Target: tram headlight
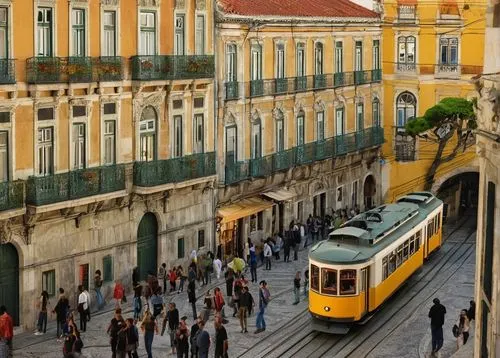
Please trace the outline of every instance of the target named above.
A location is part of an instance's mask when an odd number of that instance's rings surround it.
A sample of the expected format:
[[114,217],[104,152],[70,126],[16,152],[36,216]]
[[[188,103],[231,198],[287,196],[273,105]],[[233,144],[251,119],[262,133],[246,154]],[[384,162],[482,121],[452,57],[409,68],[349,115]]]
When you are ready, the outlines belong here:
[[327,313],[328,312],[330,311],[330,307],[326,306],[325,305],[324,309]]

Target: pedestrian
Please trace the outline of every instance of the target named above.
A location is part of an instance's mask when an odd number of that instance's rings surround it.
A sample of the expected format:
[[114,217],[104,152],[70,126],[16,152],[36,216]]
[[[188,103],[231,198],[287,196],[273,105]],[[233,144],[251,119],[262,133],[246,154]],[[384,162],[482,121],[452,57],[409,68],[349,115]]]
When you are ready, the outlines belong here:
[[134,286],[133,308],[135,324],[141,317],[142,305],[142,295],[143,289],[142,285],[137,282],[136,282]]
[[44,290],[41,294],[39,300],[38,304],[39,308],[39,312],[37,324],[37,331],[33,334],[37,335],[41,335],[46,333],[47,323],[47,307],[50,302],[49,301],[49,297],[48,292]]
[[114,313],[114,317],[111,320],[106,332],[110,338],[110,342],[112,353],[112,358],[117,358],[117,353],[118,335],[121,330],[126,326],[126,324],[122,316],[122,311],[120,308],[116,308]]
[[170,345],[172,349],[172,354],[176,354],[175,343],[175,333],[179,325],[179,312],[174,302],[169,302],[169,309],[166,314],[163,322],[161,335],[163,336],[168,322],[168,333],[170,337]]
[[119,331],[117,335],[116,352],[116,357],[119,358],[126,358],[127,352],[127,334],[128,328],[126,322],[124,322],[124,323]]
[[224,307],[225,303],[223,294],[219,287],[216,287],[214,290],[214,299],[215,309],[216,313],[221,314],[223,318],[224,316]]
[[[169,277],[168,275],[170,287],[170,292],[175,292],[176,290],[176,282],[177,278],[176,269],[174,266],[169,272]],[[166,290],[165,293],[166,295]]]
[[201,317],[197,317],[194,323],[191,328],[190,333],[190,338],[191,350],[190,348],[191,354],[191,358],[196,358],[198,357],[198,353],[197,340],[199,329],[199,324],[201,320]]
[[197,319],[196,300],[197,300],[195,290],[195,281],[194,279],[189,281],[187,289],[188,296],[188,300],[191,305],[193,314],[193,319]]
[[233,289],[232,306],[234,310],[233,315],[234,318],[238,312],[240,296],[242,291],[242,286],[243,288],[242,282],[238,276],[237,278],[233,283]]
[[146,311],[145,314],[144,319],[141,325],[141,330],[143,331],[144,335],[145,348],[147,353],[147,358],[153,358],[152,353],[152,346],[153,340],[155,333],[158,334],[158,327],[157,322],[152,315],[150,311]]
[[280,234],[279,233],[275,233],[274,237],[275,239],[275,244],[273,248],[273,253],[274,255],[276,260],[280,260],[280,251],[283,245],[283,240]]
[[467,310],[464,309],[460,311],[459,317],[456,326],[458,326],[458,330],[457,343],[457,351],[462,345],[466,344],[467,341],[469,337],[470,322],[467,316]]
[[244,259],[245,259],[247,264],[249,263],[250,255],[250,246],[252,242],[250,237],[248,237],[246,243],[245,241],[244,254]]
[[252,243],[252,245],[250,248],[250,265],[251,279],[252,283],[255,282],[257,282],[257,259],[255,251],[255,247]]
[[252,303],[252,298],[249,292],[249,290],[247,286],[243,287],[242,292],[240,299],[240,304],[238,313],[238,317],[240,322],[241,329],[241,333],[246,333],[248,332],[247,327],[248,327],[247,322],[247,318],[249,310],[250,311]]
[[139,283],[140,279],[139,269],[137,266],[133,268],[132,273],[132,282],[133,286],[135,286]]
[[121,304],[122,302],[126,302],[124,299],[125,295],[124,294],[124,288],[120,281],[121,280],[116,280],[114,290],[113,297],[115,300],[115,308],[121,308]]
[[84,345],[79,331],[77,330],[75,330],[73,334],[74,336],[73,348],[72,353],[73,351],[73,357],[80,357],[82,353],[82,349]]
[[189,352],[189,331],[186,324],[187,317],[183,316],[180,321],[179,326],[175,334],[175,338],[177,353],[177,358],[188,358]]
[[222,269],[222,263],[219,257],[218,257],[214,260],[213,265],[213,267],[217,280],[219,280],[221,275]]
[[301,272],[299,271],[297,271],[294,280],[294,292],[295,300],[293,304],[295,305],[299,303],[300,301],[300,290]]
[[184,286],[184,284],[187,278],[184,273],[184,271],[182,265],[179,265],[177,268],[176,275],[179,280],[179,285],[178,294],[180,294],[180,292],[183,292]]
[[88,298],[86,294],[84,292],[83,286],[79,284],[78,289],[79,294],[78,299],[78,309],[80,321],[80,331],[84,332],[86,331],[87,319],[88,313],[87,315],[88,305]]
[[103,309],[104,303],[104,299],[101,290],[103,281],[102,278],[101,271],[96,269],[94,277],[94,290],[96,294],[97,308],[99,310]]
[[188,281],[195,281],[196,279],[196,272],[197,270],[196,265],[193,261],[188,268]]
[[294,252],[294,261],[297,261],[298,259],[298,252],[300,245],[301,239],[300,234],[300,230],[298,225],[293,221],[292,234],[292,244],[291,242]]
[[228,269],[225,274],[226,284],[226,291],[228,299],[231,300],[233,292],[234,275],[234,271],[232,269]]
[[162,294],[161,287],[158,287],[156,292],[153,295],[150,300],[152,308],[152,314],[154,319],[157,319],[164,310],[165,306],[164,304],[164,300]]
[[444,342],[443,335],[443,331],[442,327],[444,323],[444,320],[446,312],[446,308],[441,304],[439,298],[434,298],[433,302],[434,304],[431,308],[427,317],[431,318],[431,323],[432,345],[432,355],[435,356],[438,351],[442,348]]
[[304,272],[304,288],[303,292],[305,297],[307,297],[309,286],[309,269],[306,269]]
[[306,230],[305,226],[301,223],[299,223],[299,225],[300,241],[299,246],[300,244],[300,243],[304,243],[304,249],[306,246],[306,241],[307,239],[306,234]]
[[471,300],[470,302],[470,306],[468,310],[467,311],[467,316],[470,322],[473,320],[475,320],[475,316],[476,306],[475,301]]
[[207,284],[211,283],[211,273],[213,270],[213,263],[211,258],[210,255],[206,255],[203,262],[204,266],[204,278],[205,284]]
[[271,270],[271,263],[272,251],[270,243],[270,239],[268,238],[264,244],[264,255],[265,265],[265,270]]
[[13,353],[13,344],[12,346],[13,338],[13,321],[12,317],[8,314],[6,306],[2,305],[0,308],[0,357],[4,358],[8,357],[12,357]]
[[138,330],[134,323],[134,319],[130,318],[127,318],[126,321],[127,343],[126,350],[128,357],[129,358],[138,358],[138,354],[137,351],[139,344],[139,335]]
[[64,341],[63,346],[63,357],[67,358],[81,357],[81,351],[83,347],[83,343],[80,336],[80,332],[74,327],[71,333],[67,334]]
[[87,297],[87,309],[86,311],[87,321],[88,323],[91,319],[91,314],[90,310],[91,306],[91,296],[87,289],[84,286],[84,293]]
[[165,294],[167,292],[167,288],[166,284],[167,280],[166,263],[162,263],[158,269],[157,279],[162,286],[162,290]]
[[214,358],[228,358],[228,337],[227,332],[220,319],[216,319],[214,323],[215,331],[215,353]]
[[198,330],[197,335],[196,342],[198,353],[198,358],[208,358],[208,354],[210,345],[210,337],[208,333],[204,328],[205,328],[205,323],[201,318],[198,323]]
[[314,241],[319,241],[319,219],[316,215],[313,219],[312,232],[312,243],[316,242]]
[[256,319],[256,323],[257,329],[255,332],[256,334],[265,331],[266,327],[265,319],[264,318],[265,310],[270,300],[270,294],[267,288],[267,282],[263,279],[259,284],[260,287],[259,292],[259,312]]
[[53,311],[56,315],[57,327],[56,331],[56,335],[58,339],[62,338],[63,329],[69,309],[69,300],[65,295],[64,288],[59,288],[59,295],[58,300],[55,307],[54,307]]
[[286,233],[285,237],[284,246],[284,262],[290,262],[289,258],[290,256],[290,251],[292,240],[292,231],[290,230]]

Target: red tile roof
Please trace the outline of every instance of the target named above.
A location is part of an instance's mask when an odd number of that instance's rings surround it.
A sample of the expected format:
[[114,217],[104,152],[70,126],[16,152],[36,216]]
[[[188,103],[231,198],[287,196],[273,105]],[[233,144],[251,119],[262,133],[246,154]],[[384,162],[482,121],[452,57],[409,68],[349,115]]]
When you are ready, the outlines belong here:
[[359,18],[375,18],[380,15],[348,0],[219,0],[219,3],[225,13],[229,14],[245,16],[268,16],[291,17],[317,17],[326,18],[330,17],[339,18],[348,17]]

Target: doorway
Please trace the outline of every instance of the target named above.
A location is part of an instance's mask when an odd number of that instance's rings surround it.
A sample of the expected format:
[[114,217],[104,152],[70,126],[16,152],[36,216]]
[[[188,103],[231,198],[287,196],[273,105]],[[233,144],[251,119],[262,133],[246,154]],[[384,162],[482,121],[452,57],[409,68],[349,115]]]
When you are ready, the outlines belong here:
[[137,265],[139,269],[139,276],[142,280],[146,279],[148,274],[156,274],[157,266],[157,245],[158,225],[156,217],[154,214],[149,212],[144,215],[139,224],[137,236]]
[[11,244],[0,245],[0,305],[5,305],[9,313],[12,317],[15,325],[19,325],[19,257],[16,248]]
[[364,200],[365,210],[368,210],[374,207],[375,205],[376,183],[374,178],[373,175],[368,175],[365,180],[363,189],[364,195]]

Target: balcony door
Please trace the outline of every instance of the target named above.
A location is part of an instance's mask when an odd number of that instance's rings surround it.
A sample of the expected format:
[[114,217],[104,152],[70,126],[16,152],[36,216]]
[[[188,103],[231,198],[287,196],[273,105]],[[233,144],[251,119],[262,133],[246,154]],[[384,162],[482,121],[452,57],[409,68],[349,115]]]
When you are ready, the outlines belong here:
[[280,152],[284,150],[284,119],[282,114],[280,114],[276,119],[276,152]]
[[157,117],[156,112],[153,107],[149,106],[144,109],[141,117],[140,126],[140,152],[139,161],[152,161],[156,160],[156,133]]
[[251,80],[254,81],[261,80],[262,78],[262,46],[257,44],[256,44],[252,46],[251,55]]
[[194,115],[194,135],[193,152],[196,153],[203,153],[204,151],[204,115],[201,113]]
[[260,118],[258,118],[253,122],[252,127],[252,159],[254,159],[262,157],[262,129],[261,122]]
[[86,37],[85,14],[85,9],[72,9],[71,15],[72,37],[72,56],[79,57],[84,57],[86,54]]
[[144,11],[140,13],[140,40],[139,55],[146,56],[152,56],[156,55],[156,13]]
[[37,48],[36,55],[38,56],[49,57],[53,56],[53,9],[46,7],[39,7],[37,15]]
[[8,8],[6,7],[0,7],[0,59],[6,59],[9,57],[8,44]]
[[323,62],[323,44],[319,42],[318,41],[315,45],[315,75],[321,75],[324,73]]
[[362,41],[356,41],[355,44],[355,71],[362,71],[363,69],[363,50]]
[[237,126],[234,125],[226,127],[226,149],[225,147],[226,158],[225,163],[226,161],[226,166],[229,166],[233,164],[237,161]]
[[185,54],[185,15],[183,14],[177,14],[175,17],[175,55],[182,56]]
[[296,69],[297,73],[297,77],[302,77],[306,76],[305,61],[305,44],[303,43],[298,43],[296,52],[297,51],[296,55],[297,67]]
[[43,176],[52,175],[54,170],[53,166],[54,162],[53,134],[53,127],[44,127],[38,129],[37,148],[38,155],[37,172],[38,175]]
[[9,164],[8,137],[8,131],[0,131],[0,182],[8,181],[9,177]]

